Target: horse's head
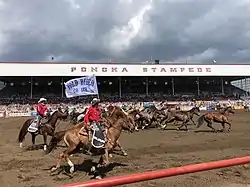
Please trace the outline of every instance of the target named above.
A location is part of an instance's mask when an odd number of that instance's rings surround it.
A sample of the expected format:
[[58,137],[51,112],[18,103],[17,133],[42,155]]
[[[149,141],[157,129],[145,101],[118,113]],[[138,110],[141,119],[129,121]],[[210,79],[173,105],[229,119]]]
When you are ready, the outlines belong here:
[[115,109],[115,107],[111,105],[109,105],[106,109],[105,111],[107,115],[107,116],[111,116],[113,113]]
[[232,107],[230,106],[229,106],[225,108],[225,112],[229,113],[230,114],[235,114],[235,113]]
[[191,110],[193,113],[194,114],[198,116],[200,116],[200,108],[196,106],[191,109]]
[[113,106],[113,108],[110,108],[111,112],[110,111],[110,116],[109,116],[112,120],[113,121],[115,122],[119,120],[121,122],[115,124],[120,125],[122,126],[122,129],[127,130],[131,132],[133,132],[135,129],[135,125],[134,120],[125,113],[121,108],[117,106]]
[[69,114],[67,113],[69,113],[68,110],[69,109],[65,109],[64,113],[61,108],[60,110],[59,108],[59,110],[54,111],[52,115],[51,114],[51,119],[55,119],[53,118],[60,119],[67,119],[67,118]]

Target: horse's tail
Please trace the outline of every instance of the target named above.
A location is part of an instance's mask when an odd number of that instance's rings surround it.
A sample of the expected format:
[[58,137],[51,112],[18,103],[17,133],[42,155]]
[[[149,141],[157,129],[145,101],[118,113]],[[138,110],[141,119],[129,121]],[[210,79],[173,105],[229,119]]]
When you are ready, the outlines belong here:
[[46,152],[46,154],[47,154],[54,150],[59,142],[62,140],[66,132],[66,130],[63,131],[57,132],[56,132],[53,137],[52,137],[48,146],[48,148]]
[[204,122],[205,114],[201,115],[198,119],[198,123],[196,127],[197,128],[199,128]]
[[27,119],[20,130],[18,138],[18,142],[21,143],[22,143],[25,138],[26,134],[27,134],[29,125],[30,119],[28,121]]

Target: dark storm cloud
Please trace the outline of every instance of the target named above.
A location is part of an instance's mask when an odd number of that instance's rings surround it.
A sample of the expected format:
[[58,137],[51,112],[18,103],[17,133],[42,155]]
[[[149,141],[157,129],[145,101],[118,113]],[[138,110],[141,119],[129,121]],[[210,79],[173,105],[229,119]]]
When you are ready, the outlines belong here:
[[219,62],[250,62],[250,2],[246,0],[152,0],[107,0],[103,1],[97,0],[55,0],[51,1],[45,0],[24,0],[20,1],[12,0],[0,0],[0,61],[42,61],[49,60],[53,55],[57,61],[106,60],[113,59],[117,61],[145,61],[151,58],[172,61],[210,62],[215,59]]

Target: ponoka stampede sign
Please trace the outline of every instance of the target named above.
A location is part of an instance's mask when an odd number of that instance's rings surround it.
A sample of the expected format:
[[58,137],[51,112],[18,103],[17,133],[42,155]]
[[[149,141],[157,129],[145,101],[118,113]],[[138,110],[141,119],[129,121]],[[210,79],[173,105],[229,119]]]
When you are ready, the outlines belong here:
[[[141,73],[145,73],[149,72],[158,73],[156,72],[163,73],[176,73],[181,72],[179,73],[187,72],[191,73],[194,72],[203,73],[212,71],[211,68],[205,67],[207,68],[201,67],[187,67],[189,68],[182,66],[178,67],[142,67],[140,70]],[[115,67],[98,67],[92,66],[94,67],[88,67],[82,66],[81,68],[80,66],[80,71],[84,73],[88,72],[92,73],[96,73],[100,72],[105,73],[109,72],[112,73],[129,73],[129,68],[125,67],[127,66],[122,67],[118,67],[120,68],[113,66]],[[77,71],[78,70],[77,67],[71,67],[71,72]]]
[[68,81],[65,84],[64,82],[65,88],[65,93],[67,98],[75,97],[77,96],[94,95],[98,95],[98,90],[96,78],[93,74],[93,76],[88,76],[80,78],[73,79]]

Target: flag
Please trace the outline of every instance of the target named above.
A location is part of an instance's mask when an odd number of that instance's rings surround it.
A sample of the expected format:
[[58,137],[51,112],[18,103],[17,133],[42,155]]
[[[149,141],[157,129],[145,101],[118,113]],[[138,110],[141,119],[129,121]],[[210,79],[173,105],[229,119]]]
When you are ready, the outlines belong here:
[[70,98],[79,96],[94,95],[99,95],[98,91],[97,80],[96,82],[96,78],[93,74],[93,76],[88,76],[80,78],[73,79],[68,81],[64,83],[65,87],[65,93],[67,98]]

